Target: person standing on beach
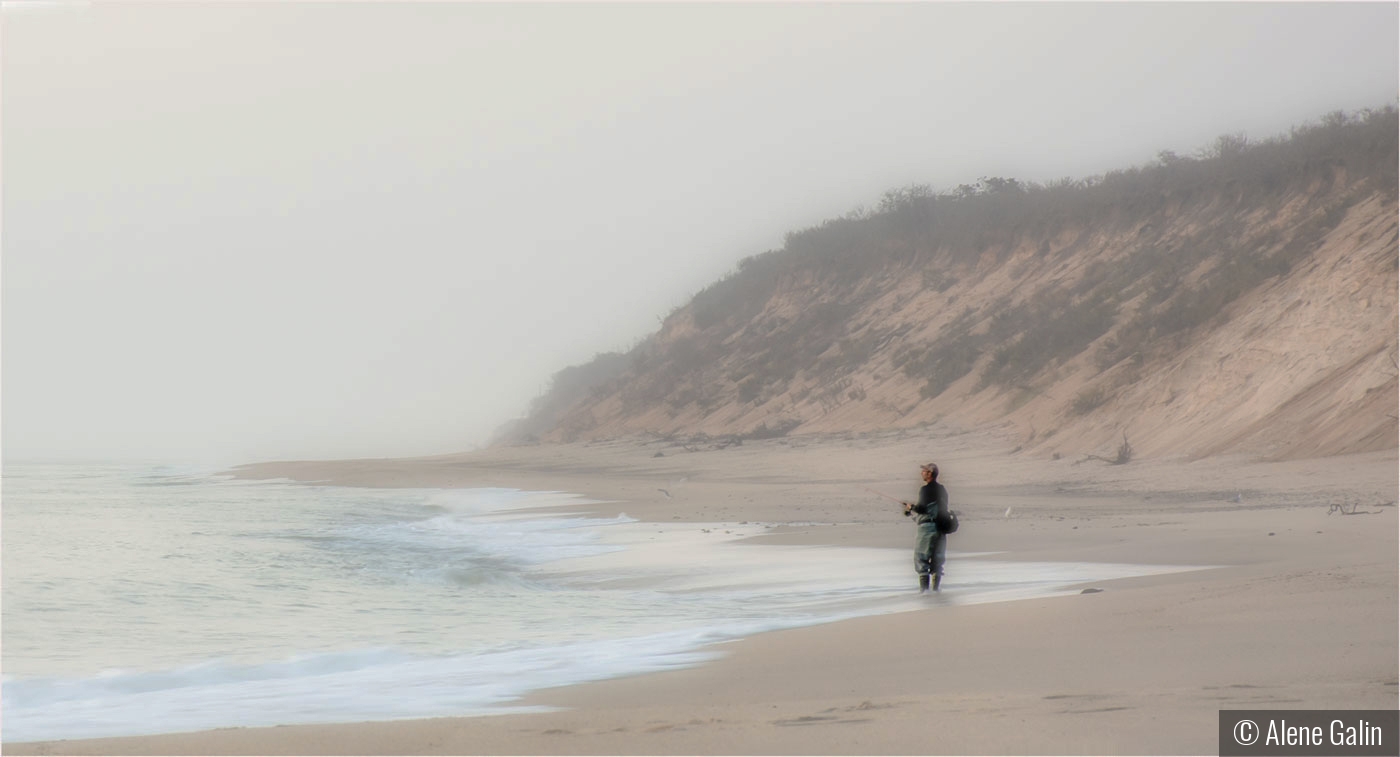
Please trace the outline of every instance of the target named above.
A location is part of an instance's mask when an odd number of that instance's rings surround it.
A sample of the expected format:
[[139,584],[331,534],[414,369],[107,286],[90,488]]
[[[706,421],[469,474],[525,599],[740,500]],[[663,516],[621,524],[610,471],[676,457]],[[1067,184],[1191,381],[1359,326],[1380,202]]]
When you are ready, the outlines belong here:
[[946,488],[937,482],[939,470],[935,462],[921,466],[921,476],[924,483],[916,503],[903,502],[905,515],[917,514],[917,531],[915,549],[915,565],[919,580],[921,593],[930,591],[930,578],[932,591],[939,591],[946,554],[946,536],[939,524],[947,522],[949,510],[949,498]]

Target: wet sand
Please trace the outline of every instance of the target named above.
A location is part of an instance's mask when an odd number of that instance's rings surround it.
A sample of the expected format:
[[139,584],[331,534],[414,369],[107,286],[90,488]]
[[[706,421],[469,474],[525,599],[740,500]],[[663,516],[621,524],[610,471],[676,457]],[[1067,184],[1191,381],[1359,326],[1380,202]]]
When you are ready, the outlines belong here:
[[[3,745],[10,754],[1215,754],[1217,712],[1225,708],[1396,708],[1399,542],[1396,451],[1316,460],[1265,463],[1241,459],[1100,461],[1027,459],[1011,453],[1015,440],[934,428],[920,432],[766,441],[650,440],[494,449],[436,458],[264,464],[240,469],[239,475],[369,486],[496,486],[577,492],[601,501],[580,509],[660,523],[779,523],[752,542],[908,549],[914,533],[895,505],[867,491],[914,497],[919,463],[937,460],[963,526],[951,539],[946,594],[918,598],[911,563],[907,577],[915,610],[764,634],[715,647],[721,657],[699,667],[537,692],[519,704],[558,708],[540,713],[371,723],[224,729],[202,733]],[[1179,572],[1066,585],[1060,596],[982,604],[960,603],[958,581],[986,559],[1023,563],[1112,563],[1179,567]]]

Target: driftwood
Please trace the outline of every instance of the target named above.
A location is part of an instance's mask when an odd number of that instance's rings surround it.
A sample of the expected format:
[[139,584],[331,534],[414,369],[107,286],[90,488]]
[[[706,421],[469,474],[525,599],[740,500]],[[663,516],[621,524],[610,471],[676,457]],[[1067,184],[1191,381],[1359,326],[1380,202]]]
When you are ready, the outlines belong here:
[[1329,506],[1328,514],[1329,516],[1335,512],[1341,515],[1372,514],[1381,514],[1384,510],[1359,510],[1360,504],[1352,504],[1349,511],[1346,505],[1338,504],[1333,504]]
[[1125,464],[1131,460],[1133,455],[1132,447],[1124,432],[1122,444],[1119,447],[1116,458],[1111,459],[1095,455],[1087,455],[1078,462],[1083,462],[1089,460],[1097,460],[1116,465]]

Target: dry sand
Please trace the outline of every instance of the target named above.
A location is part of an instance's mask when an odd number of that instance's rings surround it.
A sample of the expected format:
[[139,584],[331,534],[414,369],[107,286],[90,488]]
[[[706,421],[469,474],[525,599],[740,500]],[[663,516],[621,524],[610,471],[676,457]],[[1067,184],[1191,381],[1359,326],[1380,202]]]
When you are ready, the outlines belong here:
[[[957,552],[1000,552],[1003,559],[1217,566],[1209,569],[1095,583],[1101,592],[963,607],[931,597],[926,609],[765,634],[722,646],[724,657],[701,667],[538,692],[522,703],[562,708],[536,714],[250,729],[3,746],[12,754],[1215,754],[1220,709],[1395,709],[1398,701],[1397,451],[1282,463],[1258,463],[1243,459],[1098,461],[1026,459],[1013,454],[1006,437],[931,429],[890,434],[725,443],[646,440],[497,449],[438,458],[266,464],[243,468],[240,475],[367,486],[495,486],[572,491],[609,502],[597,509],[655,521],[791,523],[760,538],[768,542],[909,547],[913,528],[866,487],[912,498],[920,462],[938,461],[963,527],[952,539],[948,584],[957,584]],[[1329,512],[1335,504],[1357,514]]]

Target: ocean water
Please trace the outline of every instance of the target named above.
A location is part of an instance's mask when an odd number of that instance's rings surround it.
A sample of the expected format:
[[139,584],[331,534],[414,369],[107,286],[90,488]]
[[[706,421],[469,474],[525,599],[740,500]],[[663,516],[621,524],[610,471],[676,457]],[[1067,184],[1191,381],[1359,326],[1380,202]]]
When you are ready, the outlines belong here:
[[[7,742],[186,731],[212,728],[518,712],[521,695],[544,688],[695,665],[722,653],[720,643],[766,631],[929,606],[914,593],[909,549],[782,547],[736,543],[774,524],[650,524],[629,518],[623,504],[591,502],[575,494],[498,489],[364,489],[231,479],[210,471],[153,466],[5,465],[3,481],[3,542],[0,736]],[[948,589],[936,601],[949,604],[1016,599],[1062,592],[1073,583],[1181,570],[1177,567],[1013,562],[953,551]],[[560,504],[589,504],[590,516],[541,511]]]

